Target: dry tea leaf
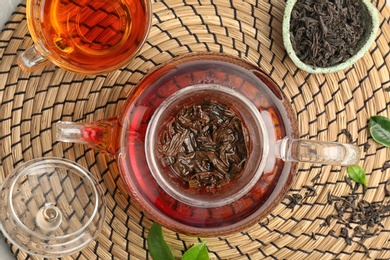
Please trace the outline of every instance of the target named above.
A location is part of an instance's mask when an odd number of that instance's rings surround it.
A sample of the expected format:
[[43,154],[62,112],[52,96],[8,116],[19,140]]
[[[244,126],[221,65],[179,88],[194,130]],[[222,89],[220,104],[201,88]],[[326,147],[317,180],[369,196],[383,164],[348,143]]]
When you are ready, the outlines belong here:
[[345,61],[355,54],[355,48],[364,32],[364,21],[359,1],[341,0],[298,0],[292,11],[290,25],[290,36],[293,48],[300,60],[307,64],[317,67],[327,67],[341,63]]

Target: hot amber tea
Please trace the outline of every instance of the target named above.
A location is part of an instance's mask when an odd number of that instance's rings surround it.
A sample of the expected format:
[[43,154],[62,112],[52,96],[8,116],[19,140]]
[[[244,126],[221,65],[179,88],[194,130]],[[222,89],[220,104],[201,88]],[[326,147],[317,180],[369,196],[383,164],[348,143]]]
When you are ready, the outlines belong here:
[[[33,1],[27,3],[31,5],[32,12],[28,14],[29,27],[32,35],[35,41],[44,40],[44,45],[61,67],[77,72],[78,67],[82,72],[94,71],[101,72],[113,67],[123,66],[128,57],[138,50],[143,41],[149,29],[149,12],[148,8],[143,1],[133,0],[114,0],[110,1],[96,0],[44,0],[40,3]],[[37,20],[42,31],[40,33],[35,31]],[[39,13],[32,5],[40,5],[41,9]]]

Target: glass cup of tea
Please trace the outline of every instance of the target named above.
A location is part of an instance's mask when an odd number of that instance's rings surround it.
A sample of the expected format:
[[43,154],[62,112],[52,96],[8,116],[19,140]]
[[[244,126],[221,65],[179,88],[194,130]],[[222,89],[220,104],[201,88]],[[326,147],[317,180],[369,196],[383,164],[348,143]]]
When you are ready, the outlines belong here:
[[28,0],[26,6],[26,14],[28,26],[34,45],[30,47],[19,55],[18,64],[21,69],[27,72],[33,71],[51,62],[66,70],[81,74],[92,75],[103,74],[116,70],[130,62],[139,51],[146,40],[151,24],[151,0],[82,0],[78,1],[68,0]]
[[0,229],[6,238],[17,247],[29,254],[50,258],[57,258],[72,254],[84,248],[99,235],[105,222],[106,203],[103,192],[96,179],[83,167],[67,159],[48,157],[31,160],[24,163],[15,168],[6,178],[0,187]]
[[355,165],[360,159],[360,149],[354,144],[313,140],[299,139],[298,122],[291,106],[284,94],[270,78],[255,66],[241,59],[222,54],[205,53],[182,56],[148,73],[141,81],[125,103],[119,116],[90,123],[57,122],[57,140],[87,144],[95,149],[115,156],[128,193],[147,215],[161,224],[178,232],[202,236],[213,236],[240,231],[265,217],[283,198],[288,190],[297,169],[297,162],[302,162],[339,165]]

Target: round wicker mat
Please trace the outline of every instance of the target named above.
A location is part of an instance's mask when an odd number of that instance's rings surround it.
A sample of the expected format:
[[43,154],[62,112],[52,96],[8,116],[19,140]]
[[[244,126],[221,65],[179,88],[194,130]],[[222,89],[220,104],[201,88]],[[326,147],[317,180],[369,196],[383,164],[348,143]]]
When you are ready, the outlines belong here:
[[[390,72],[390,7],[382,0],[374,3],[381,12],[380,31],[375,43],[367,54],[351,68],[335,74],[325,75],[311,75],[298,70],[287,56],[282,43],[281,26],[285,2],[280,0],[258,1],[222,1],[186,1],[170,0],[153,2],[153,25],[147,42],[138,57],[125,68],[103,76],[87,77],[67,72],[52,65],[30,74],[22,72],[16,65],[17,55],[32,44],[26,24],[24,4],[20,5],[7,24],[0,36],[0,184],[15,166],[25,161],[44,156],[66,157],[88,168],[99,180],[104,189],[108,204],[106,223],[98,239],[80,253],[63,259],[149,259],[146,243],[147,234],[152,222],[137,209],[126,194],[114,159],[97,153],[83,145],[64,144],[55,141],[54,126],[58,120],[89,122],[117,115],[129,93],[148,70],[176,56],[192,52],[207,51],[222,52],[243,58],[259,66],[273,78],[285,92],[297,114],[302,138],[358,143],[362,153],[360,164],[367,172],[369,187],[364,195],[359,192],[367,201],[389,202],[384,193],[384,185],[390,178],[390,150],[375,143],[369,135],[367,128],[367,120],[374,115],[390,116]],[[342,225],[333,219],[328,227],[322,225],[329,214],[335,214],[334,206],[327,204],[328,193],[339,196],[348,194],[350,190],[344,179],[346,168],[305,164],[301,163],[289,195],[307,193],[306,185],[314,185],[317,195],[308,198],[292,209],[287,207],[289,202],[287,198],[263,221],[239,233],[221,237],[197,238],[175,233],[166,229],[162,230],[177,259],[191,245],[200,241],[206,241],[212,259],[359,259],[367,257],[365,247],[369,249],[369,255],[374,259],[390,259],[390,217],[386,218],[379,234],[364,241],[364,247],[354,240],[350,246],[340,234]],[[11,245],[12,250],[18,259],[39,259],[27,255]]]

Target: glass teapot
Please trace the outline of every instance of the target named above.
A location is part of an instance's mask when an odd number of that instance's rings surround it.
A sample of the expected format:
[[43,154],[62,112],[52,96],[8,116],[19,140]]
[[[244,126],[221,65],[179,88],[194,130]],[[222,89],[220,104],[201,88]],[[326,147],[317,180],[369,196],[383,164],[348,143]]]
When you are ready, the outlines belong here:
[[178,57],[148,73],[141,81],[127,100],[119,116],[90,123],[58,122],[57,127],[57,137],[58,141],[82,143],[102,152],[115,156],[128,193],[134,202],[152,219],[177,232],[202,236],[213,236],[239,231],[261,220],[283,199],[296,172],[297,162],[305,162],[338,165],[355,165],[361,156],[357,146],[349,144],[298,139],[298,124],[292,108],[284,95],[272,80],[255,66],[243,60],[223,54],[202,53]]

